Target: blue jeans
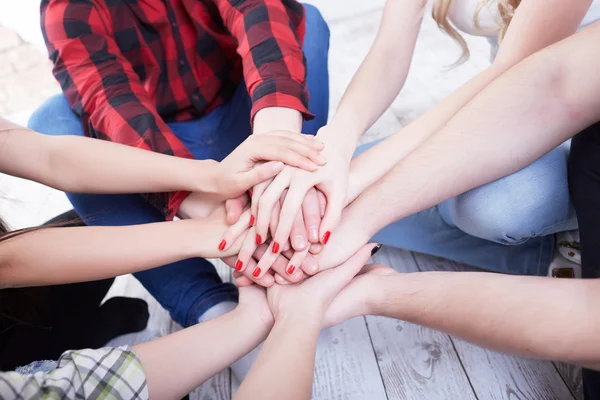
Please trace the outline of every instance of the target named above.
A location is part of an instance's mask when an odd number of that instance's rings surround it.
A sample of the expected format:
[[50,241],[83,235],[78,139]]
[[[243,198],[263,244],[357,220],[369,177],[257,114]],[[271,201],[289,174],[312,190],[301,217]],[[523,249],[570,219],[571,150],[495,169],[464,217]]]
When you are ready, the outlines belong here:
[[[204,312],[216,304],[227,301],[237,301],[237,288],[233,285],[222,282],[212,264],[205,259],[195,258],[178,262],[150,270],[136,273],[136,277],[170,314],[175,321],[184,326],[194,325]],[[252,133],[249,124],[251,101],[242,82],[231,101],[198,120],[168,124],[172,131],[192,153],[196,159],[209,159],[222,160]],[[307,85],[310,96],[309,109],[315,116],[313,120],[306,122],[302,128],[305,133],[315,134],[327,121],[329,104],[328,60],[329,38],[329,28],[319,12],[314,6],[305,5],[307,26],[304,48],[307,65]],[[108,195],[66,194],[77,212],[89,225],[118,226],[150,223],[164,220],[164,216],[137,195]],[[32,130],[53,135],[70,134],[84,136],[81,120],[71,110],[62,94],[48,100],[32,115],[28,125]]]
[[[575,212],[570,200],[567,179],[567,161],[571,141],[565,143],[518,172],[467,192],[433,207],[388,225],[374,236],[373,240],[386,245],[438,256],[495,272],[532,275],[545,275],[554,254],[554,233],[578,228]],[[360,154],[380,141],[376,141],[360,147],[355,155]]]

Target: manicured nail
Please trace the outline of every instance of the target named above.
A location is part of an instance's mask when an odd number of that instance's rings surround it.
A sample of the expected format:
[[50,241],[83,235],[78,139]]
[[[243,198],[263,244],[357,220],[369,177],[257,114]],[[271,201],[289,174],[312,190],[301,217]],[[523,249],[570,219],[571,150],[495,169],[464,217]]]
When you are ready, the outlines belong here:
[[241,270],[243,266],[243,262],[241,260],[237,260],[236,265],[235,263],[235,268],[237,271],[241,271]]
[[254,277],[258,277],[260,275],[261,271],[261,269],[257,267],[254,271],[253,274]]
[[218,247],[220,251],[223,251],[225,249],[226,245],[226,241],[224,240],[222,240],[219,245],[219,247]]
[[255,218],[252,214],[250,220],[250,225],[253,226],[255,225]]
[[371,256],[375,255],[382,247],[382,244],[377,244],[371,251]]
[[256,244],[258,245],[262,244],[262,239],[261,235],[257,234],[256,235]]
[[274,242],[272,248],[272,252],[274,253],[278,253],[280,248],[280,246],[278,242]]
[[287,273],[290,275],[292,275],[294,272],[296,268],[296,267],[292,265],[291,264],[287,270]]
[[274,172],[279,172],[283,169],[284,165],[282,162],[275,162],[272,166],[273,173]]
[[330,230],[329,232],[328,230],[323,236],[322,240],[323,244],[327,244],[330,238],[331,234]]
[[305,237],[302,235],[296,235],[293,240],[294,240],[294,248],[297,250],[301,251],[305,249],[307,245],[307,241]]

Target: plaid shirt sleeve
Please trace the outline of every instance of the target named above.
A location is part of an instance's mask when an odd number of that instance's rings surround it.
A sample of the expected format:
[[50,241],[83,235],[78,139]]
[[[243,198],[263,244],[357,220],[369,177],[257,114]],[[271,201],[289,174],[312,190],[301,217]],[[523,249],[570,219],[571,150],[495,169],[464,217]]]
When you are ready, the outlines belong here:
[[[109,30],[111,23],[108,11],[92,0],[43,0],[41,6],[43,31],[50,58],[54,64],[53,71],[72,109],[82,120],[86,135],[164,154],[187,158],[192,158],[190,153],[159,116],[154,105],[147,96],[138,76],[129,62],[121,53],[114,39],[114,33]],[[187,192],[148,194],[146,199],[170,218],[174,217]]]
[[107,348],[96,350],[89,350],[71,351],[64,353],[58,362],[57,368],[49,372],[38,372],[30,374],[20,374],[16,372],[0,373],[0,399],[31,399],[35,398],[86,399],[148,399],[148,387],[141,363],[135,354],[127,347],[120,348]]
[[215,0],[225,25],[238,41],[238,52],[242,59],[244,76],[248,91],[253,101],[253,107],[251,113],[251,121],[260,109],[274,106],[291,108],[300,111],[306,120],[313,117],[308,110],[308,93],[306,89],[306,62],[302,48],[305,31],[304,7],[295,0]]

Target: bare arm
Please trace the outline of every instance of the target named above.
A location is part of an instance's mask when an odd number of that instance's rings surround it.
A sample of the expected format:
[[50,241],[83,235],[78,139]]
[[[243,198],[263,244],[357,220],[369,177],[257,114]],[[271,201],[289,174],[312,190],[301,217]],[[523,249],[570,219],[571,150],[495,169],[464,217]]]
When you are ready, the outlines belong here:
[[388,0],[385,6],[380,27],[372,47],[356,73],[341,100],[335,115],[329,125],[335,129],[339,137],[353,149],[359,139],[383,113],[397,96],[404,84],[409,70],[417,38],[425,9],[426,1],[420,0],[401,1],[395,0]]
[[575,33],[591,4],[591,0],[579,0],[568,3],[560,0],[549,0],[549,2],[541,2],[534,0],[523,0],[519,6],[502,43],[498,54],[492,65],[477,75],[447,97],[440,103],[403,129],[383,142],[353,160],[351,170],[349,201],[351,201],[370,185],[381,178],[406,156],[416,149],[454,116],[460,110],[488,85],[510,68],[534,53]]
[[57,284],[96,280],[149,269],[192,257],[221,257],[234,254],[239,251],[240,243],[236,243],[225,252],[219,251],[219,237],[229,226],[225,224],[224,212],[218,212],[203,220],[189,220],[120,227],[97,227],[49,228],[23,234],[0,242],[0,287],[51,285]]
[[166,192],[178,190],[193,191],[202,191],[214,186],[216,161],[199,161],[168,156],[110,142],[72,136],[46,136],[18,126],[0,118],[0,171],[15,176],[36,181],[63,191],[93,193],[125,193]]
[[[133,347],[134,351],[142,363],[148,384],[150,398],[163,399],[180,399],[211,377],[230,365],[256,347],[267,335],[272,325],[272,318],[261,288],[245,288],[240,291],[240,304],[235,310],[220,317],[159,339]],[[261,314],[266,316],[261,319]]]
[[596,336],[600,328],[600,318],[597,311],[600,306],[600,280],[577,280],[511,276],[488,273],[466,272],[424,272],[411,274],[396,274],[378,278],[377,291],[372,293],[373,309],[374,314],[405,320],[461,337],[473,343],[500,351],[524,356],[568,362],[596,369],[600,368],[600,346]]

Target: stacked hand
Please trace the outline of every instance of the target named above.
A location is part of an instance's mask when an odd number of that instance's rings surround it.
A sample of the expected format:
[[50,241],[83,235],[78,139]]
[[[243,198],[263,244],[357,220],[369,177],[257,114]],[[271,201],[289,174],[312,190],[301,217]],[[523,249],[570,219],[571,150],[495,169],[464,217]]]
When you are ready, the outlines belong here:
[[[255,186],[252,191],[250,210],[240,216],[242,209],[247,206],[248,199],[240,198],[228,202],[228,221],[244,224],[248,223],[250,227],[237,260],[227,259],[227,263],[256,282],[261,279],[272,269],[279,276],[290,282],[297,282],[307,275],[313,275],[318,269],[317,261],[311,254],[318,254],[331,238],[333,229],[338,225],[343,208],[346,204],[346,194],[348,183],[348,174],[353,148],[346,144],[333,142],[334,135],[329,132],[334,128],[325,127],[320,130],[315,139],[324,144],[322,154],[327,162],[314,171],[304,170],[291,165],[285,166],[277,176]],[[229,243],[235,238],[232,234],[222,239]],[[285,266],[282,254],[287,260]]]
[[[370,244],[364,246],[353,256],[347,261],[338,267],[321,273],[301,283],[293,285],[284,285],[276,284],[266,289],[256,285],[244,286],[240,288],[240,307],[251,307],[254,312],[269,325],[291,313],[303,313],[309,318],[313,319],[324,327],[334,326],[352,317],[374,313],[375,307],[370,299],[376,290],[377,279],[395,273],[391,268],[379,265],[364,265],[371,255],[379,249],[380,245],[375,246]],[[235,276],[241,277],[241,273],[236,271]]]

